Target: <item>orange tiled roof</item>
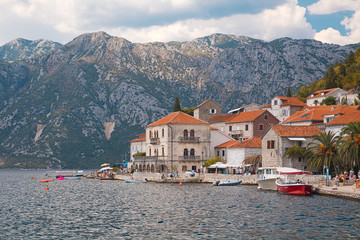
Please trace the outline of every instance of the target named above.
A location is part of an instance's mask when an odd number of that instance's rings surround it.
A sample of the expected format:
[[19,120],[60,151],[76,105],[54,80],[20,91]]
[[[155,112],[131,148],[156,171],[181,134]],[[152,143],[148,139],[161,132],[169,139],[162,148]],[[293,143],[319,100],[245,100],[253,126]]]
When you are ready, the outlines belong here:
[[147,126],[148,127],[163,125],[168,124],[208,124],[208,123],[199,119],[197,119],[185,113],[181,112],[173,112],[167,116]]
[[246,140],[245,140],[241,143],[238,141],[237,143],[230,146],[227,148],[261,148],[262,146],[262,141],[260,137],[253,137]]
[[226,142],[215,147],[216,148],[226,148],[232,145],[233,144],[237,143],[238,142],[240,141],[238,140],[231,140],[227,142]]
[[208,121],[209,123],[220,122],[225,122],[235,117],[237,115],[235,114],[223,114],[221,115],[217,115],[213,117]]
[[146,141],[146,137],[141,137],[143,138],[136,138],[130,141],[131,142],[137,142],[142,141]]
[[[193,109],[196,109],[200,107],[206,103],[207,102],[211,100],[212,101],[214,101],[210,98],[204,101],[200,104]],[[217,104],[216,101],[215,103]]]
[[210,130],[219,130],[217,128],[210,126]]
[[271,108],[271,104],[267,104],[267,105],[262,106],[262,108]]
[[345,112],[344,114],[337,117],[325,125],[343,125],[347,124],[351,122],[360,122],[360,111],[353,111],[351,112]]
[[331,111],[338,108],[342,106],[343,105],[328,105],[330,106],[324,105],[321,105],[317,106],[305,106],[305,107],[301,109],[301,111],[308,110],[317,109],[322,110],[326,110]]
[[315,135],[320,134],[322,131],[318,128],[315,126],[289,126],[277,125],[272,127],[279,136],[284,137],[311,137]]
[[294,122],[313,121],[323,121],[324,117],[322,116],[327,115],[331,112],[329,110],[313,109],[311,110],[303,111],[299,111],[295,113],[283,121],[284,122]]
[[282,101],[283,99],[285,102],[280,106],[308,106],[305,103],[300,100],[296,98],[290,97],[283,97]]
[[351,112],[360,110],[360,106],[358,105],[354,105],[356,106],[342,106],[335,109],[329,112],[328,115],[337,114],[342,114],[347,112]]
[[[335,88],[331,89],[321,90],[314,93],[307,97],[307,99],[312,98],[318,97],[321,96],[325,96],[334,91],[339,89],[341,88]],[[324,93],[324,95],[320,95],[323,93]]]
[[233,118],[225,122],[228,123],[247,122],[253,121],[266,111],[268,110],[254,110],[256,111],[242,112],[240,113]]

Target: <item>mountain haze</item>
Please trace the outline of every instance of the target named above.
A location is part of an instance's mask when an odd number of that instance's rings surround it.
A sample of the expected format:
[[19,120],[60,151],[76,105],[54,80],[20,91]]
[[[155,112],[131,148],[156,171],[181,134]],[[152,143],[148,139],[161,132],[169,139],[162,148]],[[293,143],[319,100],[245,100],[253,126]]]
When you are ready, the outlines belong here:
[[0,55],[5,62],[0,62],[0,144],[1,150],[0,167],[11,167],[88,168],[95,167],[104,161],[113,163],[122,161],[124,152],[128,152],[129,142],[135,135],[143,132],[146,125],[169,113],[175,100],[175,95],[179,97],[182,107],[194,107],[203,101],[204,97],[210,97],[221,104],[226,111],[253,102],[265,105],[275,95],[283,95],[289,85],[295,91],[301,86],[321,78],[329,65],[344,59],[351,50],[355,50],[360,44],[343,46],[327,44],[312,40],[296,40],[284,38],[268,42],[241,36],[216,34],[186,42],[158,42],[142,44],[129,42],[125,39],[111,36],[102,32],[81,35],[65,45],[52,44],[48,51],[22,54],[20,50]]

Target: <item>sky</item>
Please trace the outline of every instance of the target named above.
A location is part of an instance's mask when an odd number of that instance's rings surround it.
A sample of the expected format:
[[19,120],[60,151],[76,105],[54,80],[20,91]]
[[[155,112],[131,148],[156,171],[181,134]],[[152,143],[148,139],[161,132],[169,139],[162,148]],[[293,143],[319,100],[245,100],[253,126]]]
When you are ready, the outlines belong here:
[[100,31],[104,31],[113,36],[122,37],[130,41],[139,43],[152,42],[187,41],[217,33],[240,35],[268,41],[283,37],[288,37],[296,39],[313,39],[323,42],[343,45],[360,42],[360,0],[0,0],[0,46],[17,38],[23,38],[31,40],[47,39],[65,44],[81,34]]

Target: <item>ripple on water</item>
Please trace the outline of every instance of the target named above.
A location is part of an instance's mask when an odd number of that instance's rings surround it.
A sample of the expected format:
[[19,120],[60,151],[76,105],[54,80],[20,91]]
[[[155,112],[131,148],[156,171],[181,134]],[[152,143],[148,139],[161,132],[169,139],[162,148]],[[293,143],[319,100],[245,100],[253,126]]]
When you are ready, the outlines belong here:
[[[79,181],[56,181],[48,183],[49,191],[45,190],[45,186],[37,181],[50,171],[0,171],[0,212],[6,221],[0,221],[0,233],[4,238],[37,239],[154,239],[264,239],[286,239],[351,238],[356,239],[360,237],[360,203],[342,199],[322,197],[317,195],[310,197],[297,197],[278,194],[275,192],[259,191],[253,186],[223,187],[214,187],[209,184],[184,184],[181,188],[177,185],[148,183],[144,184],[129,184],[119,181],[105,181],[101,183],[97,180],[83,179]],[[35,176],[37,180],[31,180],[29,176]]]

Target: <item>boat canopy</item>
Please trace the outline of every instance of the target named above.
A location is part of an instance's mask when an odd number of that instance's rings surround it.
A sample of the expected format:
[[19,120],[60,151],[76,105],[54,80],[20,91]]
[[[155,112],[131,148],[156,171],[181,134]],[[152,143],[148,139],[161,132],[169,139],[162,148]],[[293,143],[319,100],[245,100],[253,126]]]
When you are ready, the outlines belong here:
[[306,139],[301,137],[289,137],[288,139],[291,141],[306,141]]
[[312,175],[312,173],[310,172],[297,169],[293,168],[282,167],[278,167],[276,171],[280,173],[280,175]]
[[208,167],[210,168],[235,168],[240,167],[240,166],[225,164],[221,162],[218,162],[210,166]]

